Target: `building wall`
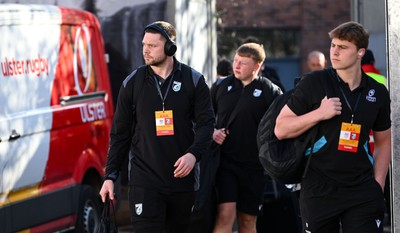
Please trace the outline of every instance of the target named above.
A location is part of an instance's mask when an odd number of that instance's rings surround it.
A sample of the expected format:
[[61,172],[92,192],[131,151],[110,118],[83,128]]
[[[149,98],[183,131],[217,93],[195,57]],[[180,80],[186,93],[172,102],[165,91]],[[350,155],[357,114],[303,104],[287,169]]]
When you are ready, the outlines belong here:
[[222,26],[231,27],[238,26],[236,27],[247,26],[257,28],[270,28],[293,27],[300,27],[300,17],[301,1],[291,0],[256,0],[258,1],[250,0],[217,0],[217,11],[222,20]]
[[327,59],[329,60],[330,39],[327,33],[340,24],[351,19],[351,12],[349,0],[326,1],[314,0],[302,0],[302,8],[300,14],[302,14],[301,26],[302,42],[301,49],[302,47],[302,71],[306,70],[306,61],[308,52],[316,49],[321,51],[325,54]]
[[300,53],[301,69],[299,72],[303,73],[307,71],[306,64],[306,58],[309,51],[316,50],[321,50],[329,59],[329,51],[330,41],[327,33],[339,24],[350,20],[351,16],[351,11],[350,0],[325,1],[317,0],[217,0],[217,14],[219,18],[218,28],[251,27],[256,30],[271,29],[279,29],[292,28],[299,29],[301,37],[300,42]]

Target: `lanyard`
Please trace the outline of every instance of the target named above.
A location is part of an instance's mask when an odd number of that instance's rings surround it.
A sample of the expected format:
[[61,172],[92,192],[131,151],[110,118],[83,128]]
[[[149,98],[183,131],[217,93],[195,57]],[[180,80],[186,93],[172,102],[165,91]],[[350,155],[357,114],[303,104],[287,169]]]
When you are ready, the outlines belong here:
[[351,106],[342,88],[342,87],[339,86],[339,88],[343,96],[348,107],[351,111],[352,115],[351,116],[351,124],[353,124],[354,114],[358,106],[359,101],[361,96],[361,92],[360,90],[356,101],[356,102],[354,106],[354,110]]
[[165,100],[169,92],[169,90],[171,86],[172,81],[174,77],[174,76],[173,74],[170,80],[169,79],[168,87],[166,91],[165,96],[162,95],[161,88],[160,89],[161,84],[159,84],[159,82],[156,76],[154,74],[153,77],[156,83],[157,90],[162,102],[162,109],[164,112],[165,108]]

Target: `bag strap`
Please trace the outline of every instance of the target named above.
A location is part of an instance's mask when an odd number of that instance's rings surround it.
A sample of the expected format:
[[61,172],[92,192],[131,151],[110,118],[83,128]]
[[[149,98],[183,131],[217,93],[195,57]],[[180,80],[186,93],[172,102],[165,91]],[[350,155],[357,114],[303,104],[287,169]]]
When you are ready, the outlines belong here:
[[[213,85],[215,86],[215,96],[212,95],[211,98],[214,99],[215,97],[215,103],[218,103],[219,100],[221,95],[222,90],[221,87],[222,83],[233,83],[233,82],[235,78],[233,75],[229,75],[226,77],[217,79]],[[228,128],[231,124],[238,113],[238,108],[240,104],[237,104],[231,114],[227,124],[226,123],[225,128]]]
[[[262,87],[262,92],[264,96],[266,102],[267,102],[269,106],[274,99],[276,94],[277,93],[282,93],[278,86],[274,85],[270,80],[265,77],[260,76],[259,79],[260,82]],[[231,114],[227,124],[226,127],[227,129],[231,125],[234,119],[237,115],[239,112],[240,108],[244,103],[242,96],[238,99],[238,103],[235,107]]]
[[227,123],[225,127],[227,129],[229,129],[230,126],[233,122],[235,118],[238,114],[240,110],[240,109],[243,105],[244,99],[242,94],[239,98],[237,103],[232,111]]
[[[316,72],[317,76],[316,78],[320,79],[320,81],[322,85],[327,97],[330,98],[334,96],[334,92],[332,89],[332,85],[331,74],[330,76],[331,69],[327,68],[322,71],[321,71]],[[312,136],[311,143],[311,150],[305,166],[304,172],[303,173],[302,178],[303,180],[306,176],[310,164],[311,158],[314,153],[314,148],[316,137],[317,136],[320,125],[320,123],[319,123],[313,127],[310,132]],[[326,81],[323,80],[325,79]]]
[[242,97],[240,97],[238,101],[238,103],[235,107],[231,113],[230,117],[229,118],[226,126],[224,127],[227,129],[229,129],[230,125],[234,122],[233,121],[238,114],[241,106],[243,105],[243,101],[244,102]]
[[315,143],[316,135],[318,131],[319,125],[318,125],[309,133],[313,133],[312,139],[311,142],[311,150],[308,158],[302,175],[302,179],[304,179],[306,176],[307,172],[309,168],[310,163],[312,155],[314,154],[314,147]]
[[[268,89],[272,91],[270,91],[271,99],[273,99],[273,96],[276,90],[274,86],[271,81],[264,77],[259,77],[262,86],[262,90],[265,97],[267,103],[271,101],[269,101],[270,96],[268,96],[267,91]],[[221,79],[217,79],[215,83],[216,87],[215,96],[215,100],[217,104],[221,95],[221,91],[220,86],[222,82],[227,83],[233,83],[235,79],[234,75],[230,75],[225,78]],[[233,122],[233,121],[238,114],[240,110],[240,109],[244,104],[244,99],[240,96],[237,102],[237,103],[232,111],[227,123],[224,127],[228,129]]]
[[114,206],[113,201],[110,200],[108,195],[106,195],[106,199],[104,204],[102,213],[101,218],[102,219],[109,219],[111,215],[110,212],[110,206],[111,204],[112,213],[114,220],[115,223],[116,221],[115,210]]

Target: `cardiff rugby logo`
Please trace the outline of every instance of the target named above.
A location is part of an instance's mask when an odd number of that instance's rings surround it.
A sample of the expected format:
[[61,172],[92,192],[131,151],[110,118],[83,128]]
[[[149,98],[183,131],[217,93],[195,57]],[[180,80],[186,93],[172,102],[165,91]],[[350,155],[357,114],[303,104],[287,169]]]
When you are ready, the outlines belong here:
[[135,204],[135,211],[137,215],[141,215],[143,210],[143,204],[141,203],[137,204]]

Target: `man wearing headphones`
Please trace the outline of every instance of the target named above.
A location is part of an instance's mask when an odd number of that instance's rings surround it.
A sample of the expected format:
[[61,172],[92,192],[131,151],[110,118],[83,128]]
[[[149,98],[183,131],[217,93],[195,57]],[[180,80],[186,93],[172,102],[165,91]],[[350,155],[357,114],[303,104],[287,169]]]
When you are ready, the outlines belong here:
[[214,124],[214,115],[211,104],[209,89],[205,81],[204,76],[190,67],[180,62],[173,56],[177,48],[174,41],[176,36],[175,28],[169,23],[162,21],[156,21],[145,28],[142,42],[145,65],[140,67],[131,73],[124,81],[120,90],[111,134],[105,178],[100,194],[104,203],[106,196],[114,199],[114,182],[118,176],[121,166],[128,166],[124,162],[129,153],[129,201],[134,232],[138,233],[187,232],[194,200],[195,174],[194,166],[211,143]]

